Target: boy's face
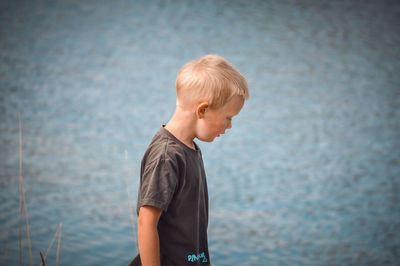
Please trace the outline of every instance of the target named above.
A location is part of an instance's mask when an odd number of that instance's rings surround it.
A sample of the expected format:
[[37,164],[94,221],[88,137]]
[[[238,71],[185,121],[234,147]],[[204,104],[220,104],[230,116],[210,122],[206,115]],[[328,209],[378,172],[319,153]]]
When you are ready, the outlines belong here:
[[238,114],[244,105],[244,101],[243,97],[239,96],[233,96],[224,106],[218,109],[214,109],[206,108],[200,111],[200,116],[198,122],[197,133],[196,137],[202,141],[211,142],[217,137],[221,134],[225,133],[226,129],[230,129],[232,126],[232,118]]

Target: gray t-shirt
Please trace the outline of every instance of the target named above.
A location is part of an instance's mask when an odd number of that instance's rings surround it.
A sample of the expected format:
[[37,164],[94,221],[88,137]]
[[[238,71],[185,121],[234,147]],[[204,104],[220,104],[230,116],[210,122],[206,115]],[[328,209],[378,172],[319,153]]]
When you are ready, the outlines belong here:
[[200,148],[195,144],[196,149],[192,149],[180,141],[162,126],[152,140],[142,160],[141,169],[141,177],[137,205],[137,213],[141,206],[145,205],[157,207],[163,211],[159,221],[158,228],[160,243],[160,251],[163,265],[209,265],[210,261],[208,250],[207,230],[208,222],[208,195],[206,179]]

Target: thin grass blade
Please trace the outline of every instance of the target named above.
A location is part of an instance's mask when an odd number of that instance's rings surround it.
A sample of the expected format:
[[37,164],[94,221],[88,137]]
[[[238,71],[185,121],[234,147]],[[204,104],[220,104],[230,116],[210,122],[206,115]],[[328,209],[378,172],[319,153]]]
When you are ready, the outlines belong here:
[[5,253],[4,253],[2,266],[5,266],[6,261],[8,253],[8,245],[6,245]]
[[22,132],[21,117],[20,113],[18,113],[19,121],[19,218],[18,222],[19,234],[19,240],[18,244],[19,250],[19,265],[22,266],[22,218],[23,210],[22,181]]
[[126,187],[128,196],[128,202],[129,210],[131,218],[131,222],[133,233],[134,241],[135,245],[136,253],[138,253],[137,239],[136,234],[135,223],[135,219],[134,210],[133,210],[131,198],[129,185],[129,181],[128,162],[128,154],[126,150],[125,151],[125,161],[126,175],[125,179],[126,183]]
[[[28,248],[30,263],[31,266],[33,266],[32,252],[30,235],[29,224],[29,219],[26,201],[26,195],[24,189],[24,182],[22,172],[22,130],[21,115],[19,112],[19,156],[20,162],[19,166],[20,170],[20,193],[22,194],[23,200],[23,209],[25,213],[26,229],[28,244]],[[20,255],[20,265],[22,265],[22,252]]]
[[62,233],[62,223],[60,223],[59,230],[58,246],[57,253],[56,266],[60,265],[59,264],[60,254],[61,249]]

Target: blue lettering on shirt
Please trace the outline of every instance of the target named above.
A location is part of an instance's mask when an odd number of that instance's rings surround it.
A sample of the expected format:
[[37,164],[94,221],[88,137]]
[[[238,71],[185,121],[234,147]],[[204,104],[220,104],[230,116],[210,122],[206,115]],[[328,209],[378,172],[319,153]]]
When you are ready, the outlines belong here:
[[201,258],[203,263],[209,262],[208,261],[203,251],[202,253],[197,255],[193,254],[192,255],[188,255],[188,261],[191,262],[195,262],[200,260]]

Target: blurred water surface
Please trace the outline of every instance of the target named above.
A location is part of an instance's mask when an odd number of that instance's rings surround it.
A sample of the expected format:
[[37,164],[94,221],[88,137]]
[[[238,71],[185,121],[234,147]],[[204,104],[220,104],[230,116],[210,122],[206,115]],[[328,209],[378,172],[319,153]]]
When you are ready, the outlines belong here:
[[[140,160],[150,140],[161,124],[166,123],[173,112],[175,104],[174,82],[177,71],[186,61],[208,53],[217,53],[231,61],[248,79],[251,90],[251,98],[233,124],[233,129],[211,144],[201,143],[208,179],[210,199],[209,245],[213,265],[400,265],[400,259],[400,66],[400,4],[396,1],[116,1],[0,1],[0,256],[5,265],[18,265],[18,189],[19,161],[18,112],[21,113],[23,129],[23,167],[35,264],[40,262],[39,252],[47,249],[59,223],[64,223],[60,265],[126,265],[136,252],[129,213],[126,177],[134,206],[138,184]],[[23,234],[24,264],[28,264],[27,240]],[[48,264],[55,264],[56,246],[48,257]]]

